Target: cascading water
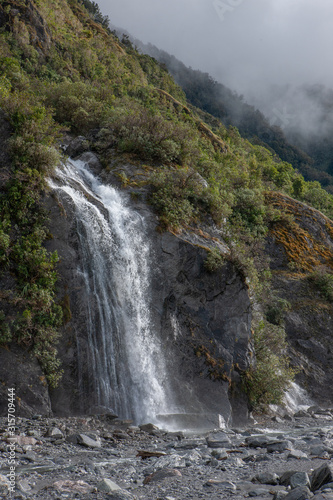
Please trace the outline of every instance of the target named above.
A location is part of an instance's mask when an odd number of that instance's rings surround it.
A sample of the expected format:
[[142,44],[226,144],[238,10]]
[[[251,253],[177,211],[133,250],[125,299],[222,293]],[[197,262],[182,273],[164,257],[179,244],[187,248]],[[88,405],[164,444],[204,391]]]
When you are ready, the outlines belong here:
[[293,382],[287,392],[285,393],[284,400],[285,407],[293,413],[294,413],[300,410],[307,410],[310,406],[314,404],[305,390],[303,389],[297,384]]
[[87,363],[91,372],[92,382],[97,404],[111,409],[123,418],[132,418],[137,422],[154,419],[155,414],[166,413],[170,410],[169,392],[166,386],[165,364],[160,343],[152,331],[152,323],[150,315],[150,285],[149,266],[151,255],[143,218],[128,206],[124,196],[111,186],[103,185],[89,170],[85,162],[69,160],[62,168],[57,169],[55,178],[50,181],[50,186],[62,196],[68,196],[72,201],[76,214],[81,260],[81,268],[88,297],[88,358],[79,362]]

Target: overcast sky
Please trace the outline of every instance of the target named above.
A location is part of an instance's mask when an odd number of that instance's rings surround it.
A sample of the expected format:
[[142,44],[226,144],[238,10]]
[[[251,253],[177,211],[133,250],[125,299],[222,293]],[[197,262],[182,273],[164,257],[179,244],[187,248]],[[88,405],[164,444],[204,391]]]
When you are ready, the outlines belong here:
[[102,12],[108,15],[112,24],[126,29],[134,36],[145,42],[150,42],[174,55],[188,65],[208,72],[220,81],[241,93],[248,94],[248,90],[258,89],[267,83],[322,83],[333,87],[333,0],[328,0],[97,0]]

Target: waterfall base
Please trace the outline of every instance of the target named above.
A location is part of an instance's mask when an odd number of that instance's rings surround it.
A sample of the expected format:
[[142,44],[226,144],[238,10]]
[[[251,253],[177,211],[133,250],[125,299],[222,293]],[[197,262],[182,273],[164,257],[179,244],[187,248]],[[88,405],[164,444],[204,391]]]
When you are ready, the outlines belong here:
[[206,413],[202,414],[196,413],[176,413],[172,414],[165,414],[157,415],[156,418],[158,422],[158,425],[163,426],[170,430],[209,430],[218,428],[222,429],[226,428],[226,423],[222,415],[215,413]]

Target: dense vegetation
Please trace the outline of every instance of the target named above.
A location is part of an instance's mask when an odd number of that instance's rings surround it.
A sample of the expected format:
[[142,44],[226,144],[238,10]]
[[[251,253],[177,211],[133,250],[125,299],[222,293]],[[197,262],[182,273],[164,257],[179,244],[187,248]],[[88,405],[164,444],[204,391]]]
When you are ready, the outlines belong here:
[[[317,181],[331,193],[333,192],[333,181],[332,148],[330,139],[333,129],[330,119],[330,113],[332,106],[332,92],[317,86],[296,89],[292,95],[286,94],[285,99],[281,98],[281,106],[288,108],[288,114],[297,122],[288,124],[287,135],[279,126],[271,125],[262,113],[252,105],[247,104],[241,96],[215,80],[207,73],[187,67],[173,56],[150,44],[146,45],[136,40],[137,45],[145,52],[151,55],[166,66],[177,82],[183,89],[189,102],[193,105],[206,111],[221,120],[225,126],[235,125],[243,136],[255,144],[263,145],[278,155],[281,159],[290,163],[309,181]],[[302,103],[311,109],[315,106],[317,116],[315,120],[312,116],[303,117],[303,121],[314,119],[314,123],[305,123],[305,129],[310,129],[311,133],[302,132],[302,113],[300,109],[295,109],[296,106],[302,107]],[[271,102],[276,102],[276,95],[272,92],[270,96]],[[282,93],[281,89],[274,89],[277,94]]]
[[[263,147],[243,139],[235,127],[226,127],[216,119],[188,106],[184,94],[163,66],[150,57],[137,52],[126,37],[121,42],[107,29],[107,21],[95,3],[88,0],[18,0],[14,2],[3,0],[0,4],[1,35],[0,40],[0,106],[7,116],[12,128],[12,136],[8,144],[11,157],[11,171],[1,178],[0,260],[3,274],[16,278],[8,292],[2,294],[0,342],[4,345],[14,341],[29,347],[39,360],[50,385],[56,385],[61,375],[55,349],[62,320],[62,298],[56,295],[56,254],[48,254],[43,245],[47,236],[47,217],[43,210],[42,196],[47,186],[46,179],[60,159],[59,144],[62,133],[84,134],[107,166],[111,148],[134,163],[147,167],[146,183],[150,186],[149,200],[160,216],[161,228],[179,231],[186,225],[215,224],[230,247],[230,254],[222,256],[217,249],[207,253],[206,268],[213,273],[228,259],[234,263],[257,300],[270,301],[262,298],[268,285],[269,270],[262,248],[270,226],[285,216],[269,202],[268,191],[277,190],[309,203],[333,217],[333,198],[316,182],[307,182],[291,165]],[[246,374],[245,381],[253,405],[258,405],[279,400],[292,375],[285,357],[284,329],[271,312],[266,319],[257,320],[255,343],[257,350],[257,370]],[[10,306],[15,306],[16,313],[14,318]],[[4,173],[9,165],[1,165]]]

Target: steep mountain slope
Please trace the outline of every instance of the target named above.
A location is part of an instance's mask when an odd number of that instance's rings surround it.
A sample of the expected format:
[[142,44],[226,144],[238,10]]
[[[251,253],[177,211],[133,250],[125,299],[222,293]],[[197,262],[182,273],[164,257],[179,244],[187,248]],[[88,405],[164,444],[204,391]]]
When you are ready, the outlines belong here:
[[[327,91],[313,87],[296,89],[293,94],[287,92],[283,96],[283,89],[275,89],[267,98],[266,107],[272,113],[273,108],[278,114],[274,117],[278,124],[272,126],[262,112],[245,102],[243,98],[222,84],[214,80],[209,74],[187,67],[173,56],[150,44],[144,44],[137,39],[133,42],[144,52],[154,57],[167,68],[184,91],[188,100],[192,105],[202,109],[216,117],[226,126],[237,126],[242,136],[257,144],[261,144],[275,152],[282,159],[290,163],[303,174],[307,181],[319,181],[328,191],[332,192],[333,179],[330,165],[331,151],[329,138],[331,133],[331,127],[329,114],[331,94]],[[310,116],[303,117],[299,108],[303,105],[315,107],[316,117]],[[286,118],[281,110],[288,110]],[[280,121],[284,119],[288,120],[287,125]],[[302,127],[312,132],[304,133]],[[313,120],[312,125],[304,123]],[[282,93],[278,101],[275,97]],[[286,132],[280,128],[285,127]]]
[[[94,311],[95,297],[83,289],[82,258],[78,242],[78,222],[72,203],[49,192],[47,178],[57,179],[53,169],[68,155],[85,161],[102,180],[125,190],[130,195],[129,205],[146,219],[150,241],[157,259],[152,264],[152,320],[174,363],[171,370],[183,385],[173,390],[180,402],[186,387],[202,404],[206,411],[220,412],[228,419],[233,409],[236,414],[247,416],[246,391],[251,407],[261,408],[268,403],[279,402],[292,376],[286,356],[285,328],[291,337],[296,316],[303,326],[305,342],[312,333],[306,325],[309,320],[297,303],[284,304],[285,317],[273,315],[283,282],[275,271],[277,265],[300,274],[283,276],[287,287],[302,286],[302,301],[312,300],[319,282],[315,273],[321,267],[323,306],[314,319],[322,322],[322,313],[331,310],[331,224],[328,218],[333,216],[333,199],[318,183],[308,182],[288,164],[264,148],[242,139],[235,128],[226,129],[217,119],[203,111],[189,106],[182,91],[162,65],[146,55],[139,54],[125,39],[123,44],[107,28],[105,19],[93,2],[75,0],[17,1],[1,2],[0,88],[1,126],[6,140],[1,148],[0,206],[1,318],[0,343],[2,393],[4,397],[8,386],[15,383],[22,413],[55,411],[59,413],[87,411],[100,402],[92,397],[94,373],[85,360],[89,359],[88,334],[88,303]],[[304,354],[304,381],[311,388],[321,368],[307,353],[304,343],[292,342],[293,363],[299,348]],[[296,208],[307,207],[304,202],[326,213],[326,217],[310,207],[306,209],[310,215],[298,221]],[[9,376],[9,364],[19,363],[27,369]],[[269,253],[273,270],[273,288],[270,280]],[[175,324],[179,325],[179,340],[175,343]],[[323,385],[332,380],[329,367]],[[94,197],[86,191],[84,198],[90,202]],[[317,342],[325,346],[326,333]],[[308,229],[308,220],[313,220],[313,228]],[[302,259],[296,254],[301,247]]]

